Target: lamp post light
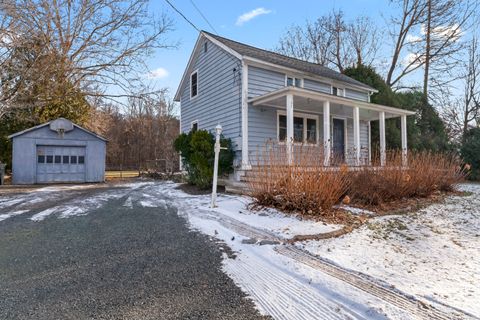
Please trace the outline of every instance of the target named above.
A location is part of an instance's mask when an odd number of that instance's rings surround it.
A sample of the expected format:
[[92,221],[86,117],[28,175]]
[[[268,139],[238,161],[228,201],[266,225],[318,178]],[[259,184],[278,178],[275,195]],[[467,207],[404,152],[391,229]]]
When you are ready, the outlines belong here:
[[211,203],[211,207],[214,208],[218,205],[216,205],[217,193],[218,171],[219,154],[221,149],[222,149],[220,143],[220,137],[223,129],[222,128],[220,124],[218,124],[215,128],[216,135],[214,149],[214,168],[213,177],[212,192]]

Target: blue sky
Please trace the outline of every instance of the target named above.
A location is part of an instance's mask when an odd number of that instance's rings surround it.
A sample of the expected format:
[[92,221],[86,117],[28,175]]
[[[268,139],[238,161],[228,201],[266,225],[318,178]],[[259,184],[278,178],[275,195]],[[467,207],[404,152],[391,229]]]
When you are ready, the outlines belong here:
[[[343,11],[347,18],[354,18],[359,15],[368,15],[380,25],[385,25],[384,17],[388,17],[395,9],[385,0],[314,0],[308,1],[262,0],[224,1],[216,0],[193,0],[195,4],[202,12],[220,35],[235,40],[266,49],[272,49],[276,47],[280,37],[288,27],[294,24],[303,24],[307,19],[312,20],[334,9]],[[198,35],[197,31],[185,21],[163,0],[152,0],[152,9],[156,14],[164,12],[174,20],[175,30],[167,35],[171,41],[180,41],[178,49],[160,50],[153,56],[149,58],[148,64],[152,70],[156,70],[158,76],[155,80],[155,85],[159,87],[168,87],[170,95],[174,95]],[[213,32],[189,0],[170,0],[174,5],[199,28]],[[249,14],[256,9],[256,16],[248,20]],[[247,13],[247,18],[239,22],[239,17]]]

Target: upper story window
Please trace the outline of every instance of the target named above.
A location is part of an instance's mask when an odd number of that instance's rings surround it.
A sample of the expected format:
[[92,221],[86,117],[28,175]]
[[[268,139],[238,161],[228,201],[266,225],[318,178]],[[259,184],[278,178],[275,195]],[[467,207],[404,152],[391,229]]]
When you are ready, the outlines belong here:
[[301,78],[299,78],[287,76],[286,79],[286,86],[292,86],[299,87],[303,87],[303,79]]
[[198,94],[198,71],[195,71],[191,74],[190,79],[190,98],[193,98],[197,96]]
[[332,86],[332,94],[338,96],[344,97],[345,96],[344,93],[344,89]]

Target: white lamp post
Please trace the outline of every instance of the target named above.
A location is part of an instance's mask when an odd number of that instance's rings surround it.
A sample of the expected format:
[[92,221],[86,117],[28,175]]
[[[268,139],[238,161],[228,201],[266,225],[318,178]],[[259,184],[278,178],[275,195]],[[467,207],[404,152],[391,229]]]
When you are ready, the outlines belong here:
[[211,206],[212,208],[216,207],[217,190],[218,170],[219,155],[221,148],[220,141],[220,137],[222,132],[222,128],[220,124],[219,124],[215,127],[216,135],[214,149],[215,156],[214,159],[214,165],[213,180],[212,191]]

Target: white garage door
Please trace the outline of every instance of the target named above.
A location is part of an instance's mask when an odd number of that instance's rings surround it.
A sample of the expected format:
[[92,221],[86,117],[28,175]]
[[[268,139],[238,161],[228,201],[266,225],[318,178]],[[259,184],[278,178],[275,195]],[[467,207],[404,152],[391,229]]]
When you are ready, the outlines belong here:
[[36,161],[37,165],[37,183],[70,182],[85,182],[85,147],[61,146],[37,146],[37,157]]

